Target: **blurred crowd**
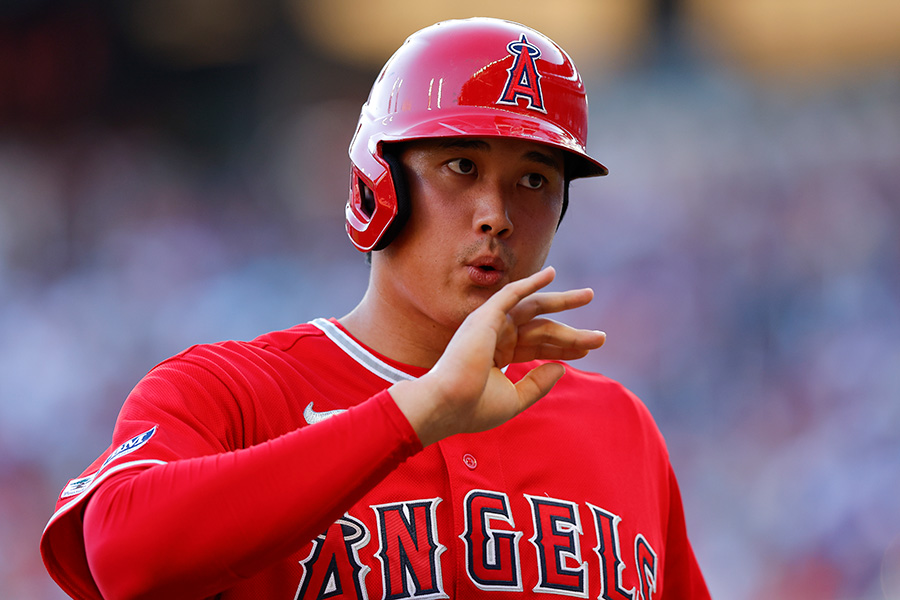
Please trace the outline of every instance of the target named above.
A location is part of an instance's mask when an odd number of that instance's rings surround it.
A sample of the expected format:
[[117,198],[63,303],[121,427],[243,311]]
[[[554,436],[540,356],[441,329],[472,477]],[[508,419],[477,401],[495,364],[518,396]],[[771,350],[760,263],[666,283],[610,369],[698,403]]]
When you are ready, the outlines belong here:
[[900,259],[900,87],[882,81],[803,98],[756,92],[717,78],[670,86],[658,81],[621,91],[620,101],[604,107],[615,119],[615,125],[598,124],[612,136],[602,143],[612,165],[609,179],[591,185],[591,200],[565,225],[557,259],[600,290],[589,318],[609,331],[609,343],[586,362],[628,384],[650,405],[668,439],[685,492],[689,525],[715,598],[772,598],[897,599],[900,533]]
[[[610,177],[573,183],[571,204],[549,260],[559,271],[558,287],[589,285],[597,291],[594,303],[576,312],[572,320],[608,331],[607,345],[579,363],[623,381],[648,404],[666,436],[684,496],[690,534],[714,596],[723,600],[766,598],[868,600],[900,598],[900,135],[900,80],[895,73],[868,73],[849,83],[802,90],[755,86],[727,72],[684,65],[665,70],[647,70],[591,83],[591,152],[610,167]],[[12,127],[0,132],[0,597],[46,599],[63,598],[44,571],[36,547],[59,490],[107,447],[118,408],[133,384],[157,362],[194,343],[246,338],[321,316],[341,316],[355,304],[365,288],[368,267],[344,237],[342,218],[347,172],[346,149],[363,97],[344,96],[261,113],[247,135],[213,154],[198,152],[164,130],[141,123],[88,119],[47,132]]]

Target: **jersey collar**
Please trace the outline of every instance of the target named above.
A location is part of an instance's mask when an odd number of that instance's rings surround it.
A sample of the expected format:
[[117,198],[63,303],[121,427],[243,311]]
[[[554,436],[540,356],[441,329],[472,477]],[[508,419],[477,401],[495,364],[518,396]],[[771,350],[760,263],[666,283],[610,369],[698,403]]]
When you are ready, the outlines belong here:
[[393,384],[402,381],[415,379],[425,373],[426,369],[398,363],[394,365],[390,364],[385,357],[379,356],[356,340],[334,321],[322,318],[317,318],[309,323],[319,329],[348,356],[375,375]]

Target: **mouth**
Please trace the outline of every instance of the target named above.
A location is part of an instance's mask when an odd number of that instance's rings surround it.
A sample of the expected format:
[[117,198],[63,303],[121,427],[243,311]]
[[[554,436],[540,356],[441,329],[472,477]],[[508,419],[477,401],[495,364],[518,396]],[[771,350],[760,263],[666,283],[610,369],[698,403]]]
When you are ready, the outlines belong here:
[[470,278],[476,285],[490,287],[497,285],[502,280],[506,273],[506,266],[501,258],[488,256],[490,257],[480,257],[470,262],[466,265],[469,271]]
[[470,266],[483,271],[505,271],[505,263],[501,258],[492,256],[483,256],[475,259],[470,262],[469,265]]

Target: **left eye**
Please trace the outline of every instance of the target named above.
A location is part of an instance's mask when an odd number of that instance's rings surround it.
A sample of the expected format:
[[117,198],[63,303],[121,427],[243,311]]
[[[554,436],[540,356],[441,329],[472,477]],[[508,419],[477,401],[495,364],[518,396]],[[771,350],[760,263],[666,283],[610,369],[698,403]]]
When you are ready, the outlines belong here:
[[448,167],[453,171],[459,174],[467,175],[473,173],[475,169],[475,164],[470,159],[464,158],[454,159],[448,163]]
[[538,189],[542,187],[545,180],[543,176],[537,173],[531,173],[522,177],[520,181],[521,184],[530,189]]

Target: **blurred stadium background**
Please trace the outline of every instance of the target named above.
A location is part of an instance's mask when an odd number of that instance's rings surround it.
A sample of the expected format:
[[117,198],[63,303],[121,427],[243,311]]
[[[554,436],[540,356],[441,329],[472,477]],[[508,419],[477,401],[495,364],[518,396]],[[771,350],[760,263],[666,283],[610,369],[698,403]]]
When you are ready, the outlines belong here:
[[893,0],[517,0],[458,0],[452,3],[333,0],[6,0],[0,4],[0,597],[28,599],[62,598],[40,564],[37,542],[60,488],[106,447],[117,410],[130,388],[153,364],[195,342],[247,337],[319,316],[342,316],[363,292],[368,270],[341,230],[347,171],[346,148],[371,81],[390,52],[413,30],[441,19],[477,15],[508,17],[540,28],[570,50],[589,84],[592,152],[612,169],[609,178],[574,183],[572,204],[551,257],[565,285],[593,285],[598,299],[575,316],[580,323],[607,330],[610,341],[583,364],[625,382],[650,406],[668,440],[685,498],[690,532],[715,599],[867,600],[900,598],[900,28],[900,4]]

